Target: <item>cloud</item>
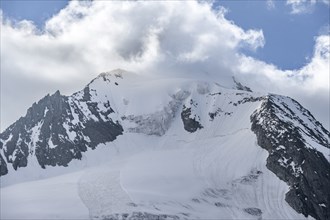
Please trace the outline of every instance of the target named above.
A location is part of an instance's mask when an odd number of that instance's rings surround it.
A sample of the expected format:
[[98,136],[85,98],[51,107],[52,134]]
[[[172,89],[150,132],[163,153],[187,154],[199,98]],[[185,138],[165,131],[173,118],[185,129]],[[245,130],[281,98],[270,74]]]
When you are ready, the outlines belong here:
[[329,74],[330,60],[330,35],[321,35],[315,38],[314,54],[308,63],[300,69],[294,70],[286,70],[284,71],[275,66],[243,55],[239,57],[240,61],[234,72],[238,75],[236,77],[247,83],[250,87],[265,91],[286,95],[294,98],[303,104],[308,109],[329,129],[330,119],[329,120],[330,106],[330,78]]
[[291,14],[297,14],[312,13],[314,9],[316,3],[322,3],[328,6],[330,5],[330,0],[287,0],[286,3],[287,5],[291,6]]
[[272,10],[275,9],[276,5],[275,7],[275,3],[274,0],[267,0],[266,2],[266,6],[268,10]]
[[314,10],[314,6],[316,2],[316,0],[287,0],[286,4],[290,6],[291,6],[291,14],[297,14],[310,13]]
[[[44,30],[38,30],[31,21],[11,21],[1,15],[1,130],[24,114],[29,106],[46,94],[60,89],[63,93],[68,95],[80,89],[99,73],[117,68],[127,69],[139,73],[168,74],[201,74],[206,72],[216,77],[230,76],[234,74],[260,90],[264,89],[288,95],[295,95],[296,91],[307,91],[311,94],[323,90],[329,91],[329,85],[325,83],[323,77],[328,76],[325,72],[324,56],[328,56],[326,49],[326,40],[321,36],[317,38],[314,56],[306,66],[299,70],[283,71],[274,66],[244,55],[240,53],[242,48],[256,50],[263,47],[265,42],[262,30],[245,30],[226,19],[226,10],[220,7],[216,11],[210,3],[193,1],[149,2],[94,1],[90,2],[80,1],[71,1],[68,6],[55,15],[46,22]],[[302,96],[299,101],[310,103]],[[248,78],[250,73],[256,78]],[[326,97],[320,96],[323,101]]]

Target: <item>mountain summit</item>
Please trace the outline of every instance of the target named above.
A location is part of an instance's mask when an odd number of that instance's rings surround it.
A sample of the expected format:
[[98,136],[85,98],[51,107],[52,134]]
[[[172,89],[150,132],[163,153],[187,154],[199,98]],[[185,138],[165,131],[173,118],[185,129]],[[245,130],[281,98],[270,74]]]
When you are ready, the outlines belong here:
[[[139,75],[118,69],[113,71],[101,73],[84,88],[70,96],[61,95],[59,91],[43,98],[29,108],[26,114],[0,134],[0,152],[2,192],[2,217],[9,218],[20,216],[8,205],[21,195],[9,195],[10,189],[20,182],[20,188],[35,181],[44,186],[65,176],[78,192],[92,219],[219,219],[223,218],[276,219],[301,219],[305,217],[324,220],[330,218],[330,133],[313,116],[308,110],[289,97],[254,92],[233,77],[231,84],[224,87],[221,81],[184,78],[161,78]],[[23,208],[27,204],[19,203]]]

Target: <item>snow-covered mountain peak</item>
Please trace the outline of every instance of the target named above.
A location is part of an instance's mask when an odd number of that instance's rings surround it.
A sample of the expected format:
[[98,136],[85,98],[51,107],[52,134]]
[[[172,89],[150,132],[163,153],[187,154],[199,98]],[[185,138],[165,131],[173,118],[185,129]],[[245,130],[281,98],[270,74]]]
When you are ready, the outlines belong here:
[[[78,182],[80,195],[87,207],[92,218],[116,219],[143,218],[175,219],[186,218],[196,219],[225,218],[296,218],[304,218],[299,213],[319,219],[327,219],[330,215],[328,208],[330,195],[328,188],[330,184],[329,143],[330,134],[310,113],[298,103],[290,98],[276,95],[253,92],[241,82],[232,77],[225,80],[188,76],[161,76],[142,75],[118,69],[113,71],[102,73],[81,90],[70,96],[64,96],[57,92],[42,99],[28,110],[26,115],[0,134],[0,146],[1,180],[4,185],[51,176],[71,170],[86,172]],[[82,167],[91,167],[102,163],[101,167],[86,171]],[[106,198],[118,198],[115,205]],[[92,187],[101,184],[102,192]],[[107,196],[101,196],[103,192],[107,192]],[[90,197],[95,194],[98,198]],[[113,165],[106,165],[111,161]]]

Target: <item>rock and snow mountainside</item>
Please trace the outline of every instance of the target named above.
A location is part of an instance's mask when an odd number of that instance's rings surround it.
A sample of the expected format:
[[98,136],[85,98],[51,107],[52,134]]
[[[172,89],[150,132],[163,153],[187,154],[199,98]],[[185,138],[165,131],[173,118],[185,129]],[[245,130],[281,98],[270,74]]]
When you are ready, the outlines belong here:
[[234,79],[231,85],[222,86],[222,82],[184,78],[157,78],[149,76],[141,76],[121,70],[116,70],[101,74],[80,91],[70,96],[63,96],[59,92],[45,97],[28,109],[26,116],[22,117],[0,134],[1,218],[60,218],[123,219],[226,219],[230,218],[267,219],[295,219],[312,218],[325,220],[330,218],[330,134],[311,114],[298,103],[290,98],[271,94],[255,93]]

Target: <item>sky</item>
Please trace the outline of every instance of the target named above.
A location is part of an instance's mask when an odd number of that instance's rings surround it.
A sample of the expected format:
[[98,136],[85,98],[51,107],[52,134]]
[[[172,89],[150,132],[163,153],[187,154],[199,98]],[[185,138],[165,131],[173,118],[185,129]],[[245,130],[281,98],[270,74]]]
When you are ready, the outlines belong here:
[[28,107],[48,93],[52,93],[59,89],[63,94],[68,95],[80,89],[100,72],[120,68],[141,72],[156,72],[162,74],[197,71],[202,72],[210,72],[215,75],[234,75],[247,85],[257,90],[286,95],[294,98],[307,108],[329,129],[329,44],[329,0],[233,1],[209,1],[131,2],[109,1],[29,1],[1,0],[1,101],[0,130],[4,130],[9,125],[25,114]]

